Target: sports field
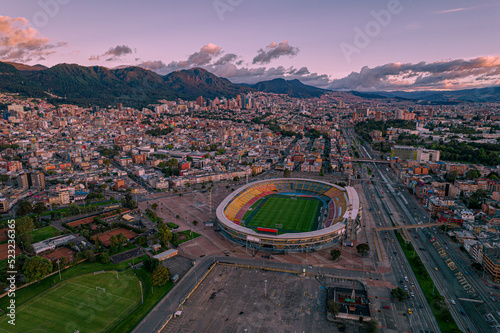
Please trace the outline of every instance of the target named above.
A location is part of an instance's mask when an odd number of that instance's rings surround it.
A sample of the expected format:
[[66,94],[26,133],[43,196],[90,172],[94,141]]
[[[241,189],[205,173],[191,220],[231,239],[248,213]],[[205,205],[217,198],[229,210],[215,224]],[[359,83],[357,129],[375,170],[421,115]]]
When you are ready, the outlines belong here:
[[[141,300],[139,281],[130,270],[123,273],[118,273],[118,281],[116,272],[104,273],[96,275],[92,274],[83,275],[64,281],[33,299],[19,306],[16,310],[16,317],[15,326],[8,324],[9,318],[5,315],[0,316],[0,332],[22,332],[26,333],[33,332],[101,332],[109,330],[131,312]],[[96,290],[96,287],[104,288],[105,290]]]
[[253,205],[250,210],[246,212],[243,219],[246,227],[257,227],[274,228],[278,229],[282,232],[308,232],[317,228],[317,221],[321,204],[320,199],[312,198],[297,197],[278,195],[270,195],[260,200]]

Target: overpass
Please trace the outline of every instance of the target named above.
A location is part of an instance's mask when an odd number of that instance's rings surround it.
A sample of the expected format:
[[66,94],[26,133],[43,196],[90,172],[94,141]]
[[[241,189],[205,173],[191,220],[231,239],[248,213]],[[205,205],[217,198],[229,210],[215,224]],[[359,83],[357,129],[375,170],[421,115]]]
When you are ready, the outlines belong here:
[[390,161],[378,159],[358,158],[350,158],[349,160],[353,162],[370,163],[388,164],[390,164]]
[[373,231],[372,235],[374,240],[376,253],[379,260],[380,261],[384,260],[384,256],[382,250],[382,243],[379,236],[379,232],[382,231],[397,230],[401,230],[401,235],[406,244],[407,243],[410,242],[410,236],[406,230],[412,229],[432,227],[446,225],[451,227],[455,227],[457,228],[461,226],[453,223],[421,223],[423,224],[402,225],[383,227],[379,227],[373,228],[374,233]]
[[421,224],[405,225],[393,226],[383,227],[373,228],[376,232],[381,231],[389,230],[408,229],[424,228],[429,227],[439,226],[446,225],[450,227],[454,227],[456,228],[460,227],[459,225],[452,223],[423,223]]

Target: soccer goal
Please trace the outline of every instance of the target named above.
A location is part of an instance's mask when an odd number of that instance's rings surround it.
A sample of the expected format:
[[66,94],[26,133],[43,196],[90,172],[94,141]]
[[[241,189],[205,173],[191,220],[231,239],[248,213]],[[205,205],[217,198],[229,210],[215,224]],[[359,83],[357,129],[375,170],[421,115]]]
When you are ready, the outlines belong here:
[[275,228],[282,228],[283,227],[282,224],[275,224]]
[[94,272],[94,277],[96,275],[105,273],[105,272],[103,269],[102,271],[98,271]]
[[290,199],[293,200],[297,200],[297,197],[295,196],[291,196]]
[[96,291],[100,291],[104,293],[106,292],[106,289],[105,288],[97,287],[96,286]]

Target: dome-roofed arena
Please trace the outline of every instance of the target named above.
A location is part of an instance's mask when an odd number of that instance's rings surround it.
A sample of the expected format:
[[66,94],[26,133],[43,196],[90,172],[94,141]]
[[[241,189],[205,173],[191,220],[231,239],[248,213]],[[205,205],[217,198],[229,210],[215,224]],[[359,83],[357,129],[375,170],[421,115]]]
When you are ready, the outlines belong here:
[[333,244],[344,238],[350,224],[356,223],[361,215],[361,209],[357,193],[353,187],[344,188],[325,182],[307,179],[284,178],[282,179],[270,179],[250,183],[238,189],[225,198],[218,207],[216,212],[218,226],[225,237],[237,243],[251,247],[276,252],[296,252],[322,248]]

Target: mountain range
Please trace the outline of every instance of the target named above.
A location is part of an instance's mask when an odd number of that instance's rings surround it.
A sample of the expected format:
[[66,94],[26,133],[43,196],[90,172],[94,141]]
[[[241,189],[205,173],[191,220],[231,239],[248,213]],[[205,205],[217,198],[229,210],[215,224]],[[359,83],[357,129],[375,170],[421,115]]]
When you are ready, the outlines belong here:
[[[302,98],[319,97],[330,91],[303,84],[298,80],[277,79],[259,82],[253,85],[233,83],[227,79],[219,77],[201,68],[194,68],[172,72],[163,76],[149,70],[134,66],[111,69],[99,66],[86,67],[75,64],[59,64],[49,68],[42,65],[33,66],[8,62],[0,62],[0,91],[22,94],[31,97],[47,97],[50,102],[57,104],[65,103],[85,106],[90,105],[109,106],[119,102],[132,107],[142,107],[162,99],[171,100],[179,98],[193,100],[200,96],[210,99],[217,97],[234,97],[238,94],[258,91],[271,93],[286,94],[291,97]],[[410,100],[431,102],[484,101],[500,101],[500,87],[454,91],[427,91],[409,92],[401,91],[387,92],[383,91],[371,93],[351,91],[352,94],[368,99],[401,98]]]

